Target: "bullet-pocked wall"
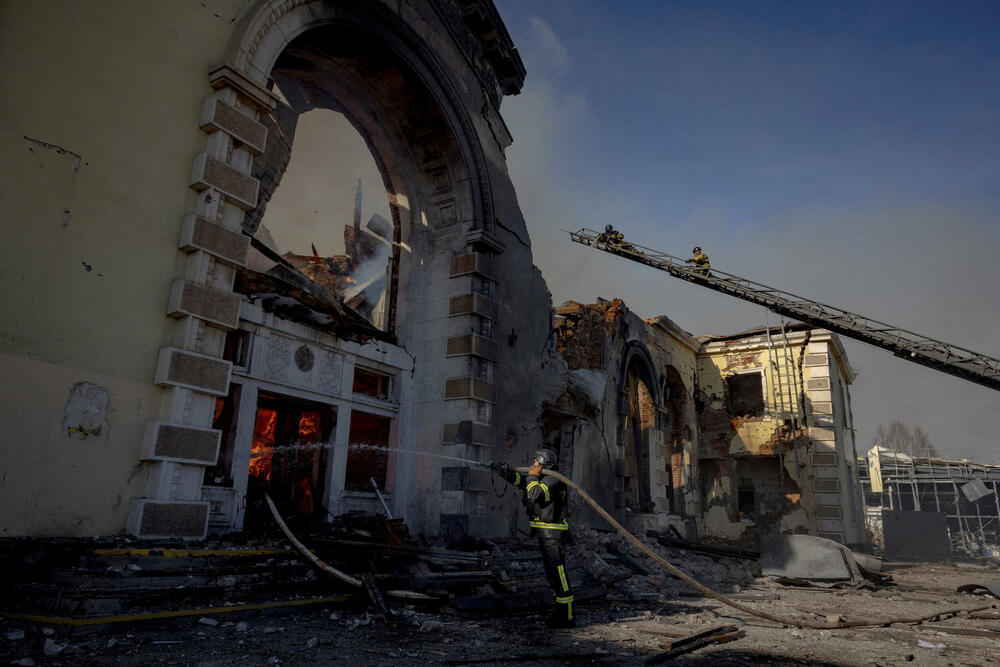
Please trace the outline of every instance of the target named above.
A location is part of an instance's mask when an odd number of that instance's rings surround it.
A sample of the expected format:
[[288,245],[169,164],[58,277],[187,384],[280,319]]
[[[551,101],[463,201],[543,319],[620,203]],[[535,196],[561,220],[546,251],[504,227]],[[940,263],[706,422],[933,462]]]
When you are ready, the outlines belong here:
[[[216,400],[231,394],[234,363],[226,345],[248,316],[246,295],[232,290],[250,255],[249,240],[280,180],[289,152],[274,140],[297,114],[317,107],[342,112],[365,140],[378,165],[391,205],[391,238],[380,336],[355,340],[349,353],[392,375],[399,404],[392,416],[396,509],[416,531],[484,534],[503,530],[504,507],[489,503],[489,480],[479,470],[401,452],[423,451],[479,460],[522,458],[541,442],[540,403],[559,375],[548,348],[550,297],[533,263],[527,234],[506,169],[503,151],[511,139],[498,112],[502,96],[518,92],[525,71],[492,3],[433,0],[411,3],[335,1],[242,3],[234,1],[176,8],[148,2],[88,13],[74,4],[64,13],[23,6],[5,10],[3,68],[28,94],[5,100],[5,143],[20,150],[3,161],[17,195],[4,203],[20,259],[4,267],[5,276],[26,286],[17,299],[25,314],[5,313],[4,367],[17,384],[39,388],[36,399],[11,390],[3,409],[31,417],[12,432],[4,493],[4,534],[89,534],[121,531],[130,502],[129,531],[142,536],[201,537],[206,533],[210,505],[202,486],[221,449]],[[78,97],[57,109],[30,95],[62,83]],[[45,84],[24,75],[33,58],[53,75]],[[55,275],[30,259],[45,249],[59,261]],[[331,354],[344,347],[321,335],[308,344]],[[23,168],[30,159],[52,168],[42,177]],[[71,119],[73,112],[95,116],[85,125]],[[84,281],[69,272],[78,258]],[[47,30],[35,44],[31,25]],[[23,444],[40,441],[32,453]]]

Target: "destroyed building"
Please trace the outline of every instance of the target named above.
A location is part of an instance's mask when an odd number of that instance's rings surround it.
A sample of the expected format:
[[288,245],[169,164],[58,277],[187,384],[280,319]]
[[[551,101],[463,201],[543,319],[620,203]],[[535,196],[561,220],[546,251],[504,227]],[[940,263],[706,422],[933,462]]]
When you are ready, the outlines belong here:
[[[490,512],[488,476],[447,459],[419,456],[421,451],[490,461],[503,446],[505,457],[522,460],[541,437],[537,424],[547,376],[558,385],[549,342],[549,294],[534,265],[526,229],[506,168],[504,152],[512,140],[499,111],[503,97],[519,93],[526,70],[491,0],[424,0],[404,4],[347,0],[216,0],[180,8],[155,2],[46,5],[22,2],[4,8],[0,63],[9,91],[2,104],[5,253],[0,275],[9,297],[1,316],[0,367],[3,414],[0,535],[83,536],[114,533],[192,539],[243,528],[258,519],[264,493],[270,493],[286,513],[320,518],[345,511],[391,512],[419,532],[481,534],[504,530],[508,506]],[[377,166],[387,214],[380,217],[327,220],[336,243],[309,238],[281,246],[279,232],[299,221],[272,219],[288,167],[309,144],[295,139],[311,112],[343,115]],[[354,290],[355,265],[381,252],[385,262]],[[332,187],[320,162],[314,187]],[[340,155],[324,155],[331,169]]]
[[[350,0],[219,0],[179,12],[154,3],[65,5],[58,11],[28,2],[5,8],[0,65],[9,87],[24,93],[3,100],[5,258],[0,271],[9,298],[0,316],[0,403],[5,420],[0,463],[0,536],[86,536],[126,532],[144,538],[197,538],[251,528],[265,520],[265,493],[287,514],[320,520],[350,512],[391,514],[417,532],[441,535],[510,535],[524,522],[515,494],[496,493],[486,462],[522,463],[542,444],[558,451],[568,472],[634,531],[673,526],[687,535],[752,541],[761,529],[810,532],[850,543],[861,540],[848,387],[854,377],[836,335],[799,325],[696,340],[665,316],[643,321],[620,302],[563,305],[553,314],[506,167],[504,151],[513,142],[499,111],[503,97],[519,93],[526,70],[491,0],[422,0],[404,5]],[[315,118],[340,118],[374,167],[376,178],[330,180],[343,155],[316,143]],[[348,188],[346,208],[329,215],[288,205],[306,191]],[[581,505],[576,522],[599,524]],[[302,168],[304,153],[319,160]]]
[[563,410],[577,409],[579,427],[571,432],[573,476],[633,530],[673,527],[694,536],[755,543],[762,531],[811,533],[846,543],[864,542],[864,527],[858,495],[849,387],[855,377],[837,334],[799,324],[753,330],[729,336],[690,336],[665,316],[642,320],[617,299],[588,305],[570,302],[556,308],[558,348],[569,368],[569,391],[559,400]]

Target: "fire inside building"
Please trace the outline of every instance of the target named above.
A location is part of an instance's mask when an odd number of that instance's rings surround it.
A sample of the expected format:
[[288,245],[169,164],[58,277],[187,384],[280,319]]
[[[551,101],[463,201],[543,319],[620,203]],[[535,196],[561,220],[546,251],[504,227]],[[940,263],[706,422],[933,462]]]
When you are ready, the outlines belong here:
[[[998,620],[988,603],[892,617],[903,603],[861,550],[876,544],[892,555],[948,559],[958,551],[980,558],[999,541],[998,468],[879,451],[859,458],[850,389],[856,377],[840,337],[855,337],[916,362],[1000,389],[1000,362],[725,273],[699,256],[695,268],[616,233],[571,232],[571,241],[765,307],[782,317],[730,335],[693,335],[680,327],[684,312],[639,316],[620,298],[552,304],[509,173],[505,153],[514,140],[500,112],[505,98],[521,93],[526,68],[493,0],[215,0],[175,2],[0,2],[0,75],[0,158],[4,304],[0,313],[0,621],[0,662],[30,666],[55,659],[74,664],[232,663],[263,664],[493,664],[651,661],[752,635],[755,646],[712,663],[802,662],[803,647],[834,647],[830,665],[913,662],[908,646],[941,653],[961,635],[968,651],[961,664],[979,664],[999,635],[988,629],[933,625],[933,645],[899,632],[962,613],[961,623]],[[885,629],[840,635],[865,646],[842,658],[847,641],[804,642],[788,628],[839,629]],[[995,584],[961,581],[957,566],[931,599],[973,596]],[[813,611],[814,583],[843,587],[827,610]],[[586,635],[535,630],[545,612],[553,629],[568,630],[588,615]],[[274,627],[255,615],[280,611],[295,618]],[[918,570],[912,592],[943,575]],[[881,596],[883,619],[868,615]],[[514,615],[524,634],[511,642]],[[766,619],[751,624],[720,613]]]

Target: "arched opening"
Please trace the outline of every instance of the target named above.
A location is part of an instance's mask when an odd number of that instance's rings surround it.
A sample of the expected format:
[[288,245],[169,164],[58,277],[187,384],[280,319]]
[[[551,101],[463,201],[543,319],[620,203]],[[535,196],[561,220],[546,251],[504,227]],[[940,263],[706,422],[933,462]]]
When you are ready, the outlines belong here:
[[668,365],[665,370],[663,382],[664,442],[667,448],[665,463],[666,494],[671,504],[669,513],[684,516],[688,510],[685,505],[685,450],[690,447],[691,430],[684,420],[684,408],[688,398],[680,374],[674,366]]
[[648,387],[642,378],[642,373],[635,361],[629,366],[626,380],[628,409],[625,419],[624,445],[625,449],[625,507],[633,512],[640,513],[648,513],[653,511],[650,483],[650,439],[651,431],[655,424],[655,407]]
[[[244,227],[257,241],[257,267],[284,275],[321,301],[330,294],[345,307],[347,324],[357,316],[384,333],[389,341],[405,339],[407,281],[421,261],[414,256],[414,235],[422,230],[442,231],[454,226],[476,226],[484,217],[480,179],[469,178],[468,147],[455,128],[462,126],[433,84],[435,78],[421,68],[425,61],[407,49],[403,39],[371,34],[362,19],[345,15],[340,20],[301,32],[278,54],[270,71],[269,85],[279,100],[277,108],[262,120],[269,130],[266,153],[254,161],[253,175],[262,183],[258,206],[246,216]],[[329,329],[343,336],[350,327],[330,325]]]
[[[442,317],[423,308],[427,294],[449,278],[451,254],[467,250],[465,233],[492,219],[485,165],[462,103],[426,45],[397,18],[374,5],[327,3],[287,9],[299,27],[279,34],[261,25],[268,38],[244,40],[242,49],[266,45],[270,55],[243,50],[249,71],[257,72],[277,103],[258,118],[267,130],[266,144],[248,167],[260,186],[256,206],[241,214],[243,231],[253,237],[250,264],[236,269],[235,291],[247,296],[251,305],[238,330],[227,334],[227,360],[233,363],[231,398],[222,401],[218,419],[226,445],[224,470],[211,470],[202,494],[220,507],[236,506],[244,498],[246,525],[253,525],[264,492],[270,493],[284,513],[313,518],[347,511],[379,511],[396,497],[403,508],[421,480],[396,462],[400,429],[411,433],[420,423],[400,424],[403,371],[412,368],[412,350],[424,342],[410,338],[423,322]],[[218,512],[213,527],[243,526],[240,511]],[[396,346],[343,345],[373,338]],[[316,335],[309,327],[334,336]]]
[[648,350],[639,342],[633,341],[626,346],[622,358],[619,379],[619,419],[618,438],[624,465],[622,487],[623,506],[635,514],[653,513],[657,509],[653,497],[654,470],[652,465],[659,443],[658,430],[660,426],[657,407],[659,403],[659,387]]
[[[393,239],[396,233],[388,195],[383,185],[383,176],[364,140],[342,113],[318,106],[284,122],[285,137],[295,136],[283,174],[270,174],[281,186],[267,192],[269,200],[263,207],[255,237],[315,284],[334,295],[380,330],[387,330]],[[250,257],[250,269],[262,272],[272,271],[279,262],[255,250]],[[288,103],[278,85],[273,90]]]

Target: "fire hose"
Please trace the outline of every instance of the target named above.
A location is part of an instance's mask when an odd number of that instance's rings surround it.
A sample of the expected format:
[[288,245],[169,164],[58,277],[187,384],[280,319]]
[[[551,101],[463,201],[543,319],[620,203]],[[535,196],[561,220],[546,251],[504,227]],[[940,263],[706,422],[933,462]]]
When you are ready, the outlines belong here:
[[[647,555],[673,575],[706,596],[744,613],[784,625],[814,629],[838,629],[842,628],[887,626],[896,623],[911,624],[965,612],[971,613],[993,608],[995,603],[972,608],[957,608],[942,610],[916,617],[898,617],[885,619],[823,622],[787,618],[760,611],[731,599],[714,591],[686,574],[661,556],[638,538],[632,534],[606,511],[578,485],[557,471],[545,469],[542,474],[559,480],[578,493],[582,499],[631,544]],[[526,466],[510,469],[522,474],[527,474],[529,470]]]
[[[910,624],[965,612],[971,613],[995,608],[995,603],[971,608],[952,608],[914,617],[896,617],[887,619],[822,622],[794,619],[775,615],[760,611],[731,599],[714,591],[688,575],[665,559],[629,531],[616,520],[577,484],[557,471],[544,469],[543,474],[557,479],[572,489],[610,525],[628,541],[674,576],[706,596],[744,613],[783,625],[813,629],[838,629],[856,627],[871,627],[886,626],[897,623]],[[359,579],[340,571],[319,559],[293,534],[281,517],[271,498],[267,495],[266,499],[273,516],[288,539],[303,555],[319,569],[353,587],[360,588],[365,584]],[[427,596],[409,591],[388,591],[387,594],[393,597],[415,599],[428,599]],[[528,467],[518,467],[510,469],[522,474],[528,474]]]

